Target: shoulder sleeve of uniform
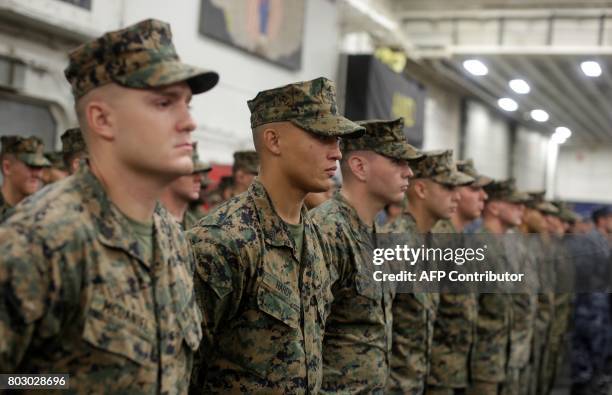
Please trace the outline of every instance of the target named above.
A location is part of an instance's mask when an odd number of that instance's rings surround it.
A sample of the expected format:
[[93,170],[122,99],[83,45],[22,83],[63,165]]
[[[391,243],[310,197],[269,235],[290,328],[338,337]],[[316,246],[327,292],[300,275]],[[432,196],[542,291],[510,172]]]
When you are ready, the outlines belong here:
[[[59,279],[56,271],[47,262],[45,255],[45,249],[41,240],[37,240],[36,236],[20,230],[19,226],[0,227],[0,297],[0,356],[0,371],[9,372],[17,368],[31,341],[37,323],[49,310],[49,305],[58,299],[60,286]],[[47,317],[47,321],[50,322],[52,317]]]
[[195,259],[194,287],[197,301],[203,315],[202,326],[204,336],[197,364],[202,371],[206,371],[206,360],[209,350],[215,343],[215,336],[218,330],[224,327],[224,323],[232,319],[236,314],[240,305],[244,289],[249,277],[250,262],[244,258],[245,254],[244,248],[240,249],[241,242],[238,235],[234,235],[218,226],[205,226],[201,223],[187,232],[187,237],[193,248]]

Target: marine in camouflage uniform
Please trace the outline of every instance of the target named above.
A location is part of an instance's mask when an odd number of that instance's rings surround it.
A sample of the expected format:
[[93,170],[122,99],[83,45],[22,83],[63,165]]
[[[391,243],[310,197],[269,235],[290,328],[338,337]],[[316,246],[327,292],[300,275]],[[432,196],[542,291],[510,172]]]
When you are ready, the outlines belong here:
[[[192,393],[317,394],[322,382],[322,348],[324,329],[332,299],[330,274],[328,267],[330,253],[317,226],[313,223],[301,200],[295,202],[295,207],[301,210],[296,224],[283,221],[273,202],[273,195],[287,203],[287,191],[264,185],[265,177],[273,177],[275,183],[307,185],[300,190],[303,196],[322,187],[330,188],[332,184],[328,176],[316,187],[306,182],[319,182],[327,172],[323,169],[308,173],[312,169],[319,169],[327,163],[312,161],[324,141],[336,150],[338,156],[331,161],[332,166],[340,155],[336,137],[363,134],[363,128],[338,114],[333,83],[324,77],[310,81],[297,83],[261,92],[249,102],[254,139],[260,139],[269,165],[260,169],[260,174],[246,192],[227,201],[201,220],[188,234],[195,251],[197,268],[195,280],[199,304],[203,312],[204,339],[192,384]],[[288,152],[286,156],[269,153],[267,144],[274,144],[265,137],[275,134],[275,142],[290,137],[282,134],[287,133],[295,137],[295,143],[309,144],[312,148],[300,160],[312,160],[308,168],[297,169],[302,163],[286,163],[287,157],[294,157],[296,148],[293,143],[276,149]],[[282,173],[279,167],[293,165],[298,173]]]
[[[201,201],[199,199],[189,203],[182,222],[183,229],[189,229],[195,225],[205,214],[200,207]],[[194,148],[192,156],[192,160],[194,164],[194,170],[193,174],[200,174],[200,189],[207,176],[207,175],[212,169],[209,163],[204,162],[200,160],[197,148],[197,143],[194,143]]]
[[[408,394],[421,395],[425,391],[430,368],[434,325],[439,301],[439,293],[398,293],[393,303],[393,330],[391,372],[387,393],[392,394]],[[446,189],[453,189],[457,186],[470,184],[475,180],[466,174],[458,171],[452,157],[452,150],[424,152],[425,158],[415,164],[414,173],[414,179],[427,179]],[[408,211],[395,221],[383,227],[383,232],[403,234],[405,245],[420,246],[418,233],[429,233],[436,221],[443,218],[432,218],[432,223],[428,229],[418,225],[412,211],[415,203],[410,201],[409,195]]]
[[[531,363],[532,349],[538,302],[538,293],[540,289],[540,280],[538,274],[538,261],[529,249],[531,241],[521,235],[516,226],[509,229],[510,235],[505,238],[505,252],[516,272],[525,274],[523,292],[510,294],[511,300],[510,344],[507,367],[507,377],[502,389],[502,395],[529,395],[529,384],[533,376],[533,367]],[[529,196],[523,193],[519,193],[510,201],[524,205],[530,200]]]
[[555,288],[556,278],[555,257],[557,252],[552,243],[552,236],[546,223],[545,214],[559,211],[553,206],[544,200],[545,191],[530,193],[530,199],[527,205],[532,212],[529,217],[534,217],[538,220],[532,219],[533,225],[531,230],[537,232],[529,238],[530,255],[536,264],[539,286],[538,288],[536,314],[534,323],[532,348],[530,360],[530,372],[528,395],[538,395],[547,393],[551,390],[545,391],[546,371],[544,367],[547,363],[550,346],[552,324],[555,314]]
[[[1,146],[0,157],[0,161],[9,160],[10,155],[14,160],[22,162],[27,167],[26,171],[31,172],[50,166],[51,164],[44,155],[43,150],[43,143],[39,138],[35,137],[23,138],[25,137],[10,135],[12,136],[2,136],[0,142]],[[0,190],[0,223],[7,219],[14,211],[14,206],[27,196],[26,193],[32,194],[36,191],[30,186],[8,184],[12,181],[7,176],[3,174],[4,178],[2,186]],[[10,203],[5,196],[6,193],[10,197],[10,193],[23,196],[21,200],[16,202]],[[42,181],[38,180],[39,185],[35,189],[40,189]]]
[[246,191],[253,180],[259,173],[259,156],[256,151],[250,150],[243,151],[238,151],[234,152],[234,162],[232,168],[233,190],[233,196],[235,196]]
[[[470,358],[470,366],[472,373],[472,380],[466,392],[469,395],[494,395],[510,393],[516,389],[516,382],[520,376],[520,366],[509,368],[512,359],[512,365],[523,365],[525,355],[529,355],[528,347],[530,340],[530,326],[518,325],[514,326],[513,312],[524,308],[524,318],[533,313],[533,304],[524,300],[530,297],[525,294],[513,295],[506,292],[489,292],[478,294],[478,312],[475,339]],[[508,214],[502,216],[501,211],[515,210],[520,213],[520,206],[529,196],[516,191],[513,179],[502,181],[496,181],[484,187],[488,197],[482,225],[475,232],[482,235],[488,244],[487,264],[500,268],[509,268],[515,273],[521,273],[521,260],[525,253],[513,255],[509,251],[518,249],[520,244],[511,246],[503,235],[510,229],[520,225],[522,214],[516,214],[512,216],[515,223],[510,223],[506,218]],[[489,205],[498,204],[497,215],[489,211]],[[513,338],[517,343],[512,344]]]
[[61,136],[63,160],[66,168],[70,174],[75,173],[79,166],[81,160],[87,157],[87,147],[80,128],[79,127],[67,129]]
[[166,187],[159,200],[179,224],[183,230],[188,230],[201,218],[193,214],[189,209],[189,204],[195,201],[199,198],[202,177],[212,169],[210,165],[200,160],[197,147],[197,142],[192,144],[192,151],[193,173],[179,177]]
[[[0,227],[0,307],[0,371],[7,373],[66,373],[70,375],[68,393],[186,394],[194,354],[201,340],[201,317],[193,293],[193,258],[187,241],[166,211],[159,204],[152,210],[149,231],[149,244],[132,232],[134,220],[124,215],[110,198],[106,189],[109,179],[103,185],[88,166],[83,166],[75,175],[49,186],[20,206],[7,223]],[[118,31],[112,32],[81,46],[71,53],[66,75],[77,101],[86,94],[113,81],[122,87],[145,88],[187,81],[195,94],[215,86],[218,75],[187,66],[180,62],[172,46],[170,26],[157,20],[147,20]]]
[[[376,245],[376,230],[373,217],[390,201],[382,202],[380,196],[401,201],[411,173],[407,163],[422,156],[416,149],[407,143],[403,130],[403,118],[392,121],[367,121],[358,123],[367,129],[361,138],[342,141],[341,146],[343,157],[342,170],[345,187],[334,194],[332,198],[311,211],[315,223],[320,226],[324,236],[331,246],[332,255],[331,266],[338,277],[332,287],[334,298],[331,313],[326,323],[323,350],[323,381],[321,393],[336,394],[383,394],[389,374],[392,334],[392,302],[394,295],[394,286],[388,282],[375,282],[372,277],[372,264],[369,258]],[[356,179],[348,162],[354,155],[359,156],[362,151],[369,151],[382,157],[372,161],[361,158],[357,160],[368,162],[372,172],[382,168],[385,172],[386,182],[370,178]],[[365,220],[363,210],[360,215],[347,198],[357,199],[361,202],[381,203],[379,208],[372,204],[371,220]],[[375,199],[366,192],[376,190]]]
[[[459,292],[447,293],[441,292],[433,333],[430,373],[427,380],[428,386],[426,395],[448,395],[459,394],[467,388],[470,379],[469,358],[473,344],[477,314],[477,294],[466,289]],[[459,188],[470,188],[476,192],[468,191],[466,193],[477,193],[478,199],[486,200],[486,195],[483,191],[483,187],[491,183],[492,179],[478,173],[475,168],[472,160],[457,161],[458,170],[474,178],[474,183]],[[449,218],[437,222],[432,230],[434,234],[449,234],[454,236],[447,236],[444,242],[449,243],[455,248],[466,248],[469,241],[462,236],[464,229],[458,229]],[[452,218],[463,214],[460,206],[466,202],[462,200]],[[464,218],[460,220],[474,221],[477,217]],[[472,215],[478,215],[482,213],[468,213]]]
[[55,152],[49,152],[45,153],[46,159],[50,162],[50,166],[43,169],[42,179],[46,186],[47,185],[56,182],[62,179],[67,177],[69,174],[63,160],[63,155],[61,151]]
[[563,231],[563,225],[559,217],[561,211],[550,202],[544,201],[540,206],[549,226],[549,236],[544,244],[545,250],[545,255],[549,261],[550,269],[554,274],[552,288],[554,300],[552,307],[552,314],[548,331],[546,345],[543,351],[542,360],[539,371],[538,393],[548,395],[552,390],[559,363],[567,329],[571,305],[571,294],[567,292],[567,287],[563,285],[568,278],[573,279],[573,275],[568,272],[567,268],[568,252],[562,243]]

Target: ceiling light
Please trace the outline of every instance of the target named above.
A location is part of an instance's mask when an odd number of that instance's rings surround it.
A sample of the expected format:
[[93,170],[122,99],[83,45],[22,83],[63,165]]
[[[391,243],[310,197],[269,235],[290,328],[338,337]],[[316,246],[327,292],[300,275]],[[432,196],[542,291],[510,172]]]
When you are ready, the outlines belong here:
[[549,115],[546,111],[539,109],[534,109],[536,110],[532,110],[530,114],[532,119],[538,122],[545,122],[549,119]]
[[518,109],[518,105],[517,102],[510,98],[504,97],[506,98],[500,98],[498,101],[498,106],[504,110],[510,112],[516,111]]
[[581,63],[581,68],[584,74],[589,77],[598,77],[602,74],[602,70],[601,67],[598,62],[594,61],[585,61]]
[[570,137],[572,134],[571,130],[569,128],[562,126],[561,127],[557,127],[555,130],[555,134],[560,136],[562,139],[566,139]]
[[514,79],[509,82],[509,84],[510,88],[515,92],[519,94],[526,94],[530,92],[530,87],[528,83],[525,80],[521,79]]
[[567,139],[564,138],[560,135],[558,133],[554,133],[551,137],[551,142],[558,145],[563,144],[565,143]]
[[463,66],[467,71],[476,76],[483,76],[488,74],[488,69],[486,65],[480,61],[475,59],[470,59],[463,62]]

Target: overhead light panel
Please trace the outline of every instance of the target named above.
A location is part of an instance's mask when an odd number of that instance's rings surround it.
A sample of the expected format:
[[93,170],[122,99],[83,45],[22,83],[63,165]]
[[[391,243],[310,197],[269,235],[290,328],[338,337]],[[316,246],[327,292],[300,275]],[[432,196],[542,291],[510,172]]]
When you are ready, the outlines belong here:
[[504,97],[506,98],[500,98],[498,101],[498,106],[504,110],[510,112],[516,111],[518,109],[518,105],[517,102],[510,98]]
[[553,143],[558,145],[563,144],[567,141],[566,140],[556,133],[553,133],[552,137],[551,135],[551,140]]
[[583,61],[581,64],[581,68],[584,74],[589,77],[598,77],[602,74],[602,70],[600,65],[598,62],[594,61]]
[[538,122],[546,122],[549,118],[549,114],[545,111],[540,109],[536,109],[531,111],[530,115],[532,119]]
[[571,130],[569,128],[562,126],[561,127],[557,127],[555,130],[555,134],[559,136],[563,139],[568,139],[572,134]]
[[488,74],[488,69],[486,65],[482,62],[480,60],[474,59],[470,59],[463,62],[463,66],[467,71],[476,76],[483,76]]
[[509,84],[510,88],[515,92],[519,94],[526,94],[530,92],[530,87],[528,83],[525,80],[521,79],[514,79],[509,82]]

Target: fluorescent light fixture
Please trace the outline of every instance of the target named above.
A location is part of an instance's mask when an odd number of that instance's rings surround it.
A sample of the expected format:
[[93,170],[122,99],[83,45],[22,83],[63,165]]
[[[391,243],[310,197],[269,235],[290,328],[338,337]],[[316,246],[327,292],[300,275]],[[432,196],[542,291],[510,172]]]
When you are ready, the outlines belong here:
[[566,139],[570,137],[572,134],[571,130],[569,128],[562,126],[561,127],[557,127],[555,130],[555,135],[559,135],[562,139]]
[[526,94],[530,92],[530,87],[528,83],[525,80],[521,79],[514,79],[509,82],[509,84],[510,88],[515,92],[519,94]]
[[498,106],[504,110],[510,112],[516,111],[518,109],[518,105],[517,102],[510,98],[504,97],[505,98],[500,98],[498,101]]
[[566,139],[563,138],[563,137],[556,133],[554,133],[551,137],[551,141],[555,144],[559,145],[565,143]]
[[372,7],[367,1],[363,0],[344,0],[348,3],[363,14],[369,17],[379,24],[386,28],[390,30],[395,30],[397,27],[397,23],[388,17],[384,15]]
[[482,62],[480,60],[474,59],[470,59],[463,62],[463,66],[467,71],[476,76],[483,76],[488,74],[488,69],[486,65]]
[[589,77],[598,77],[602,74],[602,70],[601,67],[598,62],[594,61],[585,61],[581,63],[581,68],[584,74]]
[[532,119],[538,122],[545,122],[549,119],[549,115],[546,111],[539,109],[534,109],[536,110],[532,110],[530,114]]

